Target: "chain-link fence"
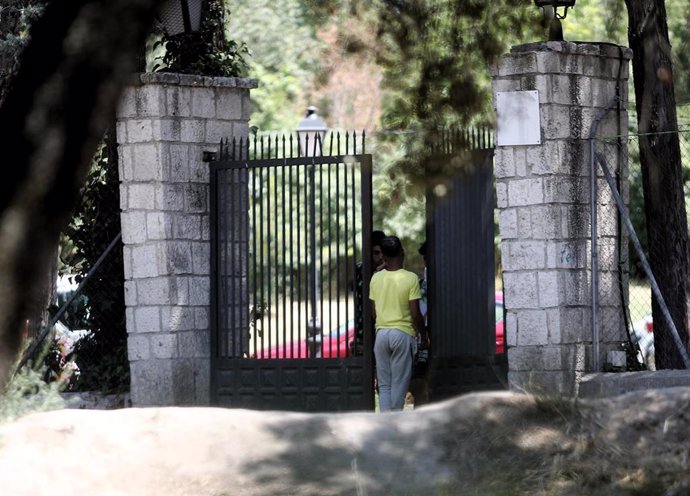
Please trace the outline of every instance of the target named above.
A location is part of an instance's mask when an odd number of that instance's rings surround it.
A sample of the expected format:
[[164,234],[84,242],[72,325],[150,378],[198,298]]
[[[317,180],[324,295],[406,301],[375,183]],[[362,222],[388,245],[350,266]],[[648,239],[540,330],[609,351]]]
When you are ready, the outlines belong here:
[[[595,317],[600,342],[615,340],[618,335],[628,351],[628,368],[654,370],[658,364],[665,368],[684,367],[682,336],[687,334],[686,306],[687,302],[686,287],[688,251],[687,236],[687,210],[690,205],[690,130],[673,133],[630,135],[594,140],[595,166],[598,174],[595,226],[596,236],[592,245],[598,276],[596,288]],[[667,159],[654,161],[643,170],[641,155],[653,145],[668,152]],[[673,144],[677,138],[679,142],[679,148]]]
[[79,391],[96,390],[104,392],[123,392],[129,389],[129,376],[125,316],[123,255],[120,231],[120,212],[118,166],[115,145],[107,138],[95,157],[79,202],[69,226],[62,232],[55,285],[50,297],[48,322],[43,323],[33,338],[20,366],[28,363],[35,367],[42,367],[47,380],[63,380],[68,390]]

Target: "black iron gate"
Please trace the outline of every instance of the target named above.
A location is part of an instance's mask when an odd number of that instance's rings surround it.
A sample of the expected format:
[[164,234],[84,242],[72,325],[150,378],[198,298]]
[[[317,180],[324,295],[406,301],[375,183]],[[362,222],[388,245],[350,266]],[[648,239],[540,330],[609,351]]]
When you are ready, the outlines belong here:
[[427,196],[427,237],[429,244],[428,290],[429,294],[429,324],[432,335],[432,350],[430,388],[432,401],[438,401],[472,391],[507,388],[507,366],[504,337],[496,334],[504,329],[502,310],[502,294],[495,292],[494,210],[495,206],[492,135],[487,131],[453,131],[439,135],[432,145],[434,159],[431,164],[432,176],[452,179],[431,184]]
[[328,137],[300,143],[309,154],[302,153],[298,139],[291,136],[270,136],[222,144],[219,161],[211,163],[211,309],[212,354],[211,395],[213,405],[303,411],[334,411],[374,409],[372,356],[371,329],[365,327],[364,342],[355,339],[355,322],[358,317],[370,327],[369,305],[356,309],[358,298],[368,301],[366,284],[359,295],[355,290],[357,277],[368,280],[370,257],[362,254],[362,247],[369,246],[371,229],[371,156],[364,153],[364,135],[331,133]]

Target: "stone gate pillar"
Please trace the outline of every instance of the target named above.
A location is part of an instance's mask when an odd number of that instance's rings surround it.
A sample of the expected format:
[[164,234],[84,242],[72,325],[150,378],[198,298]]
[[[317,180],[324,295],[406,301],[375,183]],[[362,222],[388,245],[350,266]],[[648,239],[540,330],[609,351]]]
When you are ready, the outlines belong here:
[[124,246],[125,292],[128,350],[131,373],[131,396],[133,405],[203,405],[209,402],[210,380],[210,335],[209,324],[210,284],[209,165],[201,160],[204,151],[217,151],[221,138],[247,137],[250,108],[249,90],[258,86],[255,80],[236,78],[217,78],[159,73],[138,74],[135,84],[125,90],[117,114],[117,136],[120,160],[122,237]]
[[[593,369],[592,351],[590,235],[590,125],[597,115],[612,102],[618,91],[623,103],[605,116],[599,127],[598,136],[613,136],[627,132],[627,104],[629,49],[608,44],[546,42],[513,47],[510,53],[502,56],[493,69],[494,103],[498,114],[498,128],[495,167],[506,315],[509,379],[512,389],[571,395],[576,393],[578,376]],[[602,302],[600,361],[604,364],[607,351],[618,349],[625,336],[619,293],[616,289],[617,259],[614,248],[618,234],[614,223],[600,228],[599,274]],[[599,216],[615,219],[615,204],[599,172]],[[627,148],[614,146],[612,152],[620,158]],[[614,169],[622,161],[614,159],[609,165]]]

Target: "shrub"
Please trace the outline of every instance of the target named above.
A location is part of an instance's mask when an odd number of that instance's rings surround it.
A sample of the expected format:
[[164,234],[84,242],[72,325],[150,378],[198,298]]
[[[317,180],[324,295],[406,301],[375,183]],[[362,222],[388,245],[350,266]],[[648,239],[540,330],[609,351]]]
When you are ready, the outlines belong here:
[[6,388],[5,393],[0,399],[0,423],[12,421],[20,417],[31,413],[61,409],[66,405],[59,393],[65,385],[61,382],[46,383],[43,378],[43,370],[36,371],[30,367],[23,367],[11,380]]

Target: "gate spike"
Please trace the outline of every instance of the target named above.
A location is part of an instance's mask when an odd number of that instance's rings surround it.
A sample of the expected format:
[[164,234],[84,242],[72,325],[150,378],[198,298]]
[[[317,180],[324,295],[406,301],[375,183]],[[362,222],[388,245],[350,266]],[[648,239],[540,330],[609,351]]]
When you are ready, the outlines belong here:
[[365,154],[366,152],[366,148],[365,137],[366,139],[365,129],[363,129],[362,132],[361,136],[362,140],[362,153]]

